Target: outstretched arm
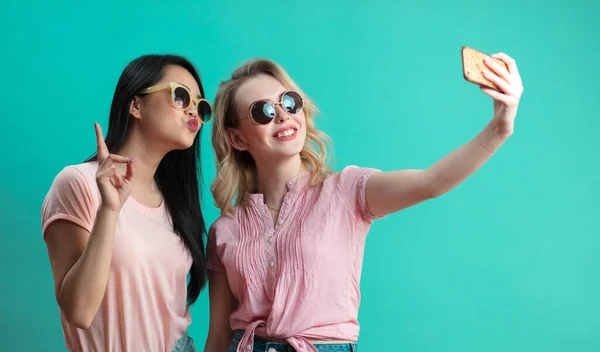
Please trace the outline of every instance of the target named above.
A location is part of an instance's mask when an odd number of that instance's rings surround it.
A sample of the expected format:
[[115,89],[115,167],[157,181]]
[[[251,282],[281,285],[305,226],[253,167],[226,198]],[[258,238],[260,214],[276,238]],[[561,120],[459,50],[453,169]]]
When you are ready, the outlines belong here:
[[493,62],[485,62],[490,69],[485,76],[499,88],[495,89],[480,87],[483,92],[493,98],[494,112],[492,121],[473,139],[452,152],[425,170],[404,170],[375,173],[371,175],[367,183],[366,190],[367,203],[371,212],[375,215],[387,215],[409,207],[431,198],[437,197],[453,189],[480,168],[499,148],[513,133],[514,123],[520,98],[523,91],[522,82],[515,61],[505,54],[492,55],[507,63],[508,71]]

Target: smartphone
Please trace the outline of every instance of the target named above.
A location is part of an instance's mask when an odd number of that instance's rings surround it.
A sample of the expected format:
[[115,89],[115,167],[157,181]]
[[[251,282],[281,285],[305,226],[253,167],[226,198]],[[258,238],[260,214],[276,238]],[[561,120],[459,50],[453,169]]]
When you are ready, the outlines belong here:
[[494,84],[483,76],[482,71],[486,70],[490,71],[489,67],[483,61],[486,57],[497,63],[508,70],[506,63],[499,59],[494,58],[478,50],[465,46],[461,48],[463,75],[466,80],[475,84],[495,89],[498,89]]

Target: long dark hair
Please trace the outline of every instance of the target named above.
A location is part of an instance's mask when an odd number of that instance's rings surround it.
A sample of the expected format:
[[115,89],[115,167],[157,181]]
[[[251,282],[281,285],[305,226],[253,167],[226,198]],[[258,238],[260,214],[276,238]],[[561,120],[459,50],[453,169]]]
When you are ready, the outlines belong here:
[[[190,271],[190,276],[187,288],[187,301],[188,305],[194,304],[206,283],[205,252],[204,238],[206,234],[206,226],[200,205],[201,199],[199,191],[202,187],[202,175],[200,167],[200,131],[194,140],[192,147],[184,150],[174,150],[166,154],[159,164],[155,176],[155,180],[164,198],[165,205],[171,216],[174,230],[181,239],[190,253],[193,261]],[[154,84],[162,78],[167,65],[179,66],[187,70],[195,79],[199,87],[201,96],[206,97],[199,74],[193,65],[185,58],[175,55],[156,55],[152,54],[139,57],[127,65],[119,78],[114,94],[110,111],[109,124],[106,139],[106,144],[110,153],[115,153],[125,144],[132,121],[129,112],[129,107],[137,92]],[[97,160],[97,155],[93,154],[86,162]]]

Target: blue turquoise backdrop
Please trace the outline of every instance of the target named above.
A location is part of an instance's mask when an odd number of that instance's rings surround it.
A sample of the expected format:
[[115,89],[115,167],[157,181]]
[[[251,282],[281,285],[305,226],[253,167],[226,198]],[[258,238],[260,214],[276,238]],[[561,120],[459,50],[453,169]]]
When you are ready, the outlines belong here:
[[[600,4],[590,1],[375,1],[357,2],[325,0],[283,1],[107,1],[88,3],[9,0],[0,5],[1,80],[0,179],[0,349],[8,351],[63,351],[64,346],[46,250],[40,232],[40,204],[55,174],[67,164],[79,163],[95,150],[93,124],[96,120],[106,129],[110,102],[119,73],[130,60],[145,53],[175,53],[187,56],[200,68],[209,97],[213,99],[218,83],[247,58],[262,56],[279,61],[323,111],[317,125],[331,135],[335,144],[335,169],[352,164],[383,169],[424,168],[475,136],[491,117],[491,100],[461,77],[460,48],[465,44],[489,53],[503,51],[517,59],[525,89],[514,135],[482,170],[450,193],[375,223],[369,236],[363,270],[360,343],[362,351],[467,352],[600,351],[600,251],[599,161]],[[202,348],[207,330],[208,308],[206,292],[194,307],[191,334]],[[207,186],[215,171],[208,129],[203,132],[203,164]],[[204,205],[209,222],[218,214],[206,189]]]

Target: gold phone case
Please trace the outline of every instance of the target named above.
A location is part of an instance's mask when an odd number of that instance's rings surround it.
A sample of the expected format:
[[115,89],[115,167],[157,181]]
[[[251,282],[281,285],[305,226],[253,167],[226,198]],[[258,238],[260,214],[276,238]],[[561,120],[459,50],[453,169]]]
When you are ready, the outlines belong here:
[[503,67],[508,70],[506,63],[499,59],[493,58],[490,56],[472,48],[465,46],[461,48],[463,72],[464,78],[468,81],[473,83],[495,89],[498,89],[494,84],[483,76],[482,71],[483,69],[490,70],[483,61],[486,56]]

